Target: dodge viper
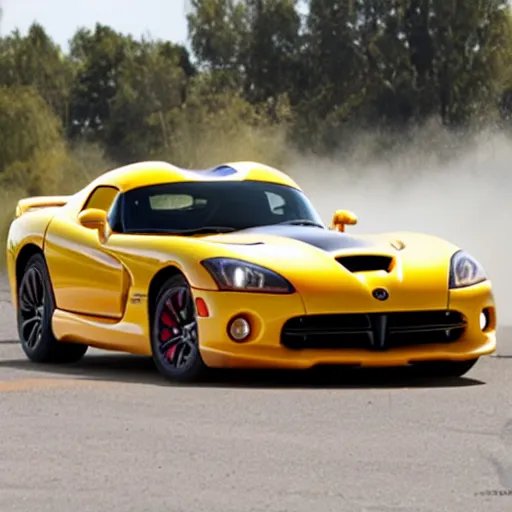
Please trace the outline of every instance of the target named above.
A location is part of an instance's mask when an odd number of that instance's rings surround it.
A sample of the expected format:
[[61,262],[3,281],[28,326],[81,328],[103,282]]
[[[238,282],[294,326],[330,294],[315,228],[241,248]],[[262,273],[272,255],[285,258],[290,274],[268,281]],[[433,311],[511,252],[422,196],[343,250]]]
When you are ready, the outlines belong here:
[[7,237],[8,273],[22,349],[29,360],[40,363],[71,363],[79,360],[90,347],[150,356],[165,378],[180,381],[196,380],[210,368],[254,368],[305,369],[321,366],[403,366],[420,368],[433,376],[460,376],[469,371],[480,357],[496,350],[496,312],[491,283],[481,265],[470,254],[447,241],[429,235],[405,232],[356,235],[346,233],[346,227],[358,223],[355,214],[346,210],[335,211],[330,227],[325,225],[306,194],[290,176],[274,168],[255,162],[237,162],[199,171],[183,169],[165,162],[141,162],[110,170],[73,195],[21,198]]

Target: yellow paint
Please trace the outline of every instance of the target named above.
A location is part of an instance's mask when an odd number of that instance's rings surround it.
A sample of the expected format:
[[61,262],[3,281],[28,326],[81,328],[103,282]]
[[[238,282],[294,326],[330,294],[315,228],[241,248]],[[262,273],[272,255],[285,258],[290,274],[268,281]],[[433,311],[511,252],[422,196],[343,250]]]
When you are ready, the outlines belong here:
[[[264,297],[253,294],[231,294],[207,291],[195,291],[195,295],[203,298],[212,312],[211,318],[199,318],[201,350],[205,363],[213,367],[240,367],[263,368],[267,367],[288,368],[309,368],[317,364],[340,364],[349,363],[367,366],[399,366],[414,362],[436,359],[463,360],[492,353],[496,347],[495,323],[488,332],[482,333],[479,328],[479,315],[482,308],[494,305],[488,282],[468,289],[453,291],[450,298],[449,307],[463,313],[468,321],[468,328],[465,334],[458,342],[445,345],[426,345],[395,349],[380,353],[363,350],[309,350],[291,351],[280,345],[279,338],[281,329],[288,318],[312,312],[302,302],[298,296],[282,296]],[[256,327],[255,335],[249,342],[240,344],[232,342],[226,334],[226,325],[232,317],[240,313],[244,313]],[[370,311],[376,309],[373,305],[374,300],[369,296],[364,302],[360,300],[346,311]],[[415,309],[431,309],[428,307]]]
[[345,232],[345,225],[356,225],[358,221],[357,216],[352,212],[348,210],[338,210],[334,213],[331,225],[331,229],[335,229],[336,231]]
[[92,193],[90,197],[84,205],[83,209],[98,209],[107,212],[120,190],[115,186],[98,186]]
[[19,217],[29,211],[33,211],[38,209],[52,207],[59,207],[64,206],[67,202],[70,196],[38,196],[34,197],[25,198],[19,201],[16,208],[15,216]]
[[[52,323],[55,336],[63,342],[84,342],[99,348],[149,355],[151,351],[147,296],[151,280],[159,270],[173,265],[186,276],[196,297],[204,298],[211,316],[199,319],[201,352],[207,364],[213,366],[286,367],[303,368],[319,363],[359,363],[367,365],[391,365],[438,358],[461,360],[491,353],[496,349],[495,323],[486,334],[479,331],[479,315],[483,307],[495,308],[490,281],[460,290],[448,291],[449,260],[459,247],[435,237],[412,233],[392,233],[363,236],[377,244],[370,249],[346,250],[331,254],[295,240],[269,235],[227,234],[191,237],[117,234],[111,232],[103,215],[118,193],[139,186],[168,182],[207,179],[161,162],[146,162],[117,169],[105,174],[68,199],[60,209],[48,198],[41,201],[39,210],[27,210],[11,224],[7,244],[8,270],[13,299],[16,303],[15,263],[21,251],[28,243],[43,248],[50,273],[57,307]],[[391,294],[385,305],[386,311],[443,310],[450,308],[460,311],[468,320],[468,329],[461,341],[445,346],[419,346],[376,353],[363,350],[315,350],[291,351],[279,345],[280,329],[289,317],[305,314],[382,311],[383,304],[373,299],[369,291],[383,285]],[[296,289],[296,294],[279,295],[221,292],[200,261],[213,256],[233,257],[265,266],[286,277]],[[346,271],[334,260],[334,256],[351,253],[388,255],[394,258],[389,272],[370,272],[356,276]],[[241,173],[217,179],[235,180],[246,179],[267,181],[299,188],[291,178],[264,165],[249,162],[233,164]],[[237,313],[245,313],[256,328],[250,341],[241,345],[231,342],[226,331],[228,321]],[[334,220],[342,224],[355,223],[356,215],[338,210]],[[35,198],[25,203],[35,208],[38,204]],[[255,246],[243,245],[253,242],[266,242]],[[97,209],[83,213],[86,206]],[[137,294],[143,299],[131,300]]]

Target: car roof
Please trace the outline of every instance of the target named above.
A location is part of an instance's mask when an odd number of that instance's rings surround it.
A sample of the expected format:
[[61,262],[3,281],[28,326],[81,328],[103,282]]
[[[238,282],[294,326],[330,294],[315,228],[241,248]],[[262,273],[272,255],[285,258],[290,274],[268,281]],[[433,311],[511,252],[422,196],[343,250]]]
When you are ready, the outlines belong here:
[[95,188],[101,185],[114,186],[124,192],[139,187],[162,184],[196,181],[200,182],[227,181],[242,181],[249,180],[267,182],[289,186],[301,190],[298,184],[286,174],[276,169],[257,162],[238,162],[223,164],[210,169],[202,170],[183,169],[166,162],[154,161],[147,161],[128,165],[111,170],[95,179],[87,188]]

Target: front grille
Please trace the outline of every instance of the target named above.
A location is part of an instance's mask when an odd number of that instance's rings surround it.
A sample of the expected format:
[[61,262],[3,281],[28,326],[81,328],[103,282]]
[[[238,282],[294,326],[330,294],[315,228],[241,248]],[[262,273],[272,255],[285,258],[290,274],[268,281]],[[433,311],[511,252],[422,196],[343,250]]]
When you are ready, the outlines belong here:
[[291,349],[355,349],[384,350],[401,347],[430,344],[449,343],[457,341],[464,332],[466,325],[463,315],[459,311],[441,311],[397,312],[392,313],[309,315],[292,318],[284,324],[281,334],[281,344]]

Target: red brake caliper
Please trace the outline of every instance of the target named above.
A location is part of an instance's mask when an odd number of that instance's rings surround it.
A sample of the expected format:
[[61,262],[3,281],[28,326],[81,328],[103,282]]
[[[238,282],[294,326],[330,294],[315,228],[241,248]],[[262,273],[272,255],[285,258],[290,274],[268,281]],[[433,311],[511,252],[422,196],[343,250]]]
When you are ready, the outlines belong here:
[[[162,328],[160,334],[160,340],[163,344],[168,341],[175,335],[173,331],[177,326],[176,321],[172,318],[168,312],[163,311],[161,315],[160,320],[166,327]],[[167,353],[166,358],[171,361],[174,355],[176,348],[176,344],[175,346],[170,347]]]
[[[171,339],[176,333],[178,327],[177,323],[171,316],[167,311],[163,311],[161,315],[161,321],[166,327],[161,330],[160,337],[161,342],[165,343]],[[170,300],[177,314],[181,312],[184,302],[184,297],[185,293],[182,289],[179,293],[176,301],[172,300],[177,296],[175,295],[171,296]],[[170,347],[168,351],[166,356],[169,361],[172,361],[174,357],[177,345],[173,345],[175,346]],[[176,302],[178,303],[176,306]]]

